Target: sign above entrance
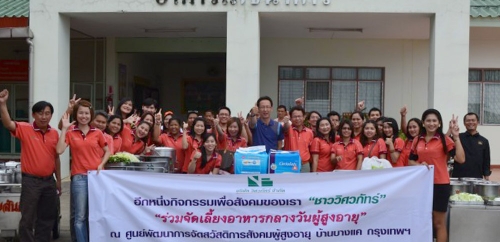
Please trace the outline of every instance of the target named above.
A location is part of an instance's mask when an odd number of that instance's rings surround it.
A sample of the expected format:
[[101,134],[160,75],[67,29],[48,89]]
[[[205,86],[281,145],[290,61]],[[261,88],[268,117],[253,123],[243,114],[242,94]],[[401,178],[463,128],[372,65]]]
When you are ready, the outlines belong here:
[[0,81],[28,81],[29,77],[29,67],[28,60],[0,60]]
[[[249,4],[252,5],[266,4],[267,5],[279,5],[281,1],[286,5],[304,5],[308,4],[317,5],[322,3],[324,5],[329,5],[331,2],[331,0],[248,0]],[[221,5],[228,5],[226,4],[234,5],[238,4],[243,5],[248,1],[246,0],[220,0]],[[181,2],[184,6],[189,1],[189,4],[193,5],[195,4],[195,0],[181,0]],[[168,0],[155,0],[159,5],[163,5],[167,3]],[[214,5],[219,4],[219,0],[206,0],[211,2]],[[175,2],[173,4],[178,5],[180,0],[170,0]],[[205,5],[205,0],[199,0],[202,5]]]

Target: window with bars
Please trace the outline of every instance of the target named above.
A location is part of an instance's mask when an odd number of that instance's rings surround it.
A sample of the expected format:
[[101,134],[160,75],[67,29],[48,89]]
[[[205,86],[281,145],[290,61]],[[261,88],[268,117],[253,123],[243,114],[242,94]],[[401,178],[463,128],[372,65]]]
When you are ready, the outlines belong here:
[[469,72],[468,104],[468,112],[473,112],[479,115],[481,124],[500,124],[500,69],[470,69]]
[[304,103],[306,111],[311,111],[315,110],[324,115],[333,110],[341,113],[348,113],[353,111],[357,102],[365,99],[365,105],[368,109],[374,107],[382,109],[383,105],[384,68],[360,67],[293,67],[283,66],[279,68],[279,104],[287,106],[289,108],[295,105],[295,99],[304,97]]

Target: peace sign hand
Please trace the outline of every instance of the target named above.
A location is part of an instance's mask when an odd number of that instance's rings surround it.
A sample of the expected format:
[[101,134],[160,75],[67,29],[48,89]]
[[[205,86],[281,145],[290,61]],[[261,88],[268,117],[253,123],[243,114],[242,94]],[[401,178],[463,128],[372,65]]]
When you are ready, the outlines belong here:
[[110,115],[114,115],[115,111],[114,106],[108,105],[108,114]]

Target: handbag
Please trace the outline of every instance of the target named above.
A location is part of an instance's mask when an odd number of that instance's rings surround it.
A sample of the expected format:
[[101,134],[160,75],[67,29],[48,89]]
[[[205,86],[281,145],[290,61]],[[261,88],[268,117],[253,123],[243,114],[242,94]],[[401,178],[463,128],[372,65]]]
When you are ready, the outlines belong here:
[[226,149],[222,150],[218,150],[220,151],[218,152],[221,156],[222,158],[221,165],[220,169],[229,172],[234,163],[234,153],[236,152],[230,151],[229,151]]

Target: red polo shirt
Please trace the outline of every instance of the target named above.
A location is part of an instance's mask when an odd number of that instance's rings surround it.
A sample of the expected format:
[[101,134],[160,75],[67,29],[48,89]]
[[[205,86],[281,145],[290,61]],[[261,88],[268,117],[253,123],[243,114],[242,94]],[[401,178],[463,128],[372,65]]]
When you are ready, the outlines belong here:
[[376,140],[373,140],[363,147],[363,158],[367,158],[369,154],[371,147],[374,145],[373,149],[370,157],[376,156],[374,157],[380,158],[380,155],[385,154],[387,154],[387,148],[385,143],[383,139],[380,138]]
[[162,146],[174,148],[176,152],[176,162],[175,167],[179,172],[182,170],[184,162],[185,156],[185,152],[182,148],[182,135],[184,134],[181,134],[176,138],[169,133],[164,133],[160,135],[160,142]]
[[[386,159],[390,162],[393,167],[401,167],[405,166],[402,159],[400,159],[402,150],[404,149],[405,143],[401,138],[397,137],[395,140],[394,144],[394,148],[395,152],[400,152],[400,155],[396,163],[392,163],[392,159],[389,150],[387,152],[387,157]],[[389,149],[388,145],[387,148],[388,149]]]
[[[111,155],[115,154],[116,152],[114,146],[114,141],[113,137],[106,133],[103,133],[105,140],[108,146],[108,149]],[[103,154],[104,156],[104,151]]]
[[331,160],[332,151],[333,144],[323,138],[317,137],[315,137],[311,145],[310,153],[314,155],[316,154],[318,155],[318,159],[317,172],[330,172],[334,170],[335,168]]
[[341,156],[342,158],[337,164],[336,169],[347,170],[356,170],[358,162],[358,155],[363,155],[363,148],[360,142],[352,138],[347,144],[344,144],[343,141],[336,142],[332,147],[332,151],[337,156]]
[[221,144],[221,146],[217,148],[220,150],[228,149],[226,150],[234,152],[239,148],[242,147],[247,147],[247,142],[245,138],[241,137],[239,137],[235,140],[234,141],[231,137],[230,139],[226,133],[223,138]]
[[209,174],[215,168],[220,168],[222,159],[220,155],[216,152],[213,152],[213,154],[211,158],[207,162],[205,166],[206,167],[201,168],[202,157],[198,158],[196,162],[196,168],[194,174]]
[[124,151],[128,152],[130,149],[134,140],[134,136],[133,132],[130,128],[125,125],[124,126],[122,132],[119,133],[120,138],[121,136],[122,143],[120,149],[120,151]]
[[113,147],[114,151],[113,155],[114,154],[118,152],[121,151],[122,145],[122,138],[118,134],[113,136]]
[[416,155],[418,162],[425,162],[430,165],[434,165],[434,184],[449,184],[449,174],[447,168],[447,159],[450,152],[454,151],[455,147],[453,140],[447,136],[445,137],[446,145],[446,149],[448,153],[443,152],[443,147],[439,133],[426,142],[424,136],[420,136],[418,142],[415,140],[416,144],[412,150],[410,155]]
[[404,145],[404,148],[403,148],[399,157],[398,162],[399,163],[403,164],[403,166],[408,166],[409,155],[410,155],[411,150],[413,142],[413,140],[407,140]]
[[45,177],[52,175],[55,171],[55,162],[58,157],[56,150],[56,146],[58,141],[59,135],[57,131],[48,126],[47,130],[45,133],[37,127],[35,123],[31,124],[23,122],[15,122],[16,129],[10,134],[20,140],[21,146],[21,169],[23,173],[26,173],[34,176]]
[[100,130],[95,128],[91,126],[90,129],[86,135],[75,125],[69,128],[66,134],[65,140],[66,144],[70,146],[72,158],[71,167],[71,175],[84,174],[86,175],[88,170],[96,170],[99,165],[103,156],[103,148],[107,145],[103,134]]
[[183,172],[187,172],[189,164],[194,155],[194,151],[198,150],[199,152],[199,149],[203,143],[203,140],[199,141],[196,139],[188,135],[189,136],[187,136],[188,148],[184,150],[184,157],[185,157],[183,166],[182,171]]
[[300,156],[303,164],[310,162],[311,156],[309,149],[314,138],[314,135],[311,129],[304,126],[300,132],[296,127],[289,127],[288,133],[285,135],[285,139],[284,150],[295,151],[299,151]]

